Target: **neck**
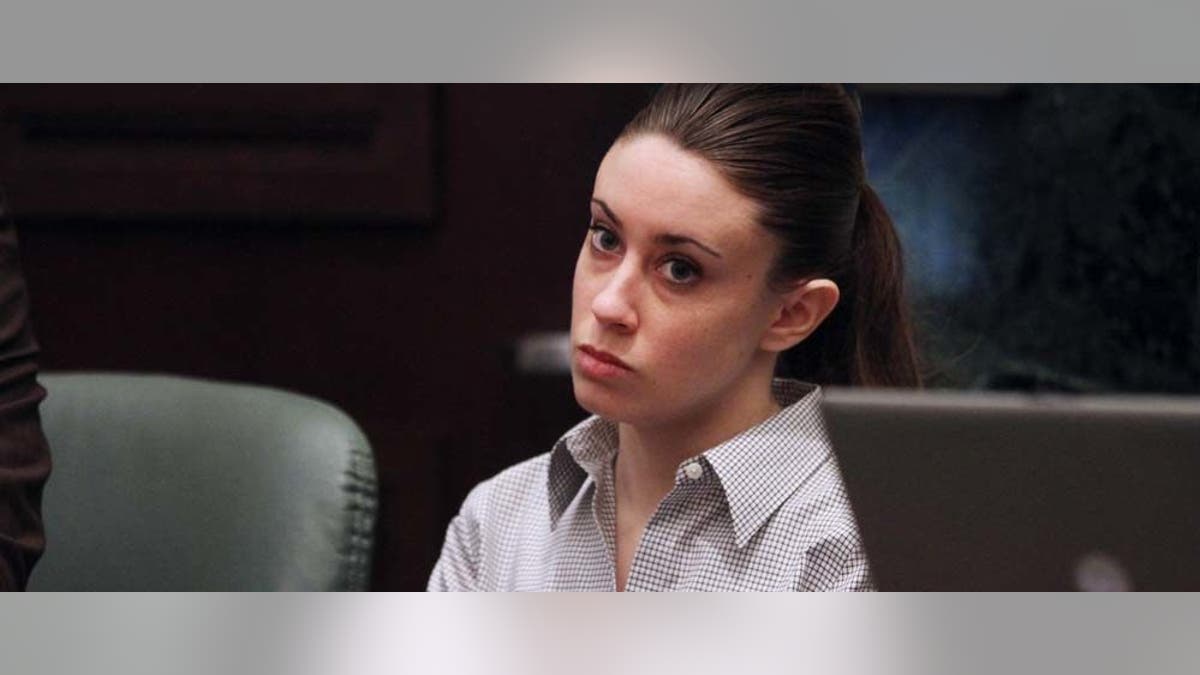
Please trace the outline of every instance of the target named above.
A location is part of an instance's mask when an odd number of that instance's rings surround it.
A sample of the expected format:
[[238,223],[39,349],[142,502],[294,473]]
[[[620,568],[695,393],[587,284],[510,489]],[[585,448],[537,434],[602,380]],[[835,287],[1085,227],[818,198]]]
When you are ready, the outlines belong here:
[[677,468],[681,462],[706,450],[769,418],[781,409],[772,396],[769,378],[753,378],[741,393],[677,419],[653,426],[619,424],[619,453],[617,457],[615,477],[619,502],[642,512],[651,513],[673,487]]

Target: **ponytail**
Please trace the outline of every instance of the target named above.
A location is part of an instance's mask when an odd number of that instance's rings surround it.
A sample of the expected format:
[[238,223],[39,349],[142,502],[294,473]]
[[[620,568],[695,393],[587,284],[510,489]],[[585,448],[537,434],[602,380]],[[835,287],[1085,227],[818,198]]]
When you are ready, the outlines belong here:
[[904,276],[901,246],[890,217],[878,196],[868,184],[862,183],[848,253],[840,267],[829,274],[839,286],[841,296],[837,306],[816,331],[805,340],[781,355],[777,368],[778,376],[799,378],[825,385],[846,385],[872,387],[919,387],[921,383],[917,357],[904,289]]
[[917,387],[921,384],[916,351],[904,287],[903,257],[900,243],[891,219],[875,191],[864,181],[861,190],[852,239],[850,269],[852,295],[848,308],[848,332],[844,341],[848,351],[848,382],[854,386]]

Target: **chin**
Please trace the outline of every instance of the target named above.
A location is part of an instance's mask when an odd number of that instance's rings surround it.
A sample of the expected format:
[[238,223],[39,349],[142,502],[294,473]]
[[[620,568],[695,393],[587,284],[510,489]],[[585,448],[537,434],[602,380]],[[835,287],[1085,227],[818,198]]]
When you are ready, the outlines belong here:
[[614,421],[626,421],[629,405],[628,399],[618,392],[614,391],[573,372],[572,376],[574,396],[580,407],[592,414]]
[[610,421],[637,426],[652,424],[656,414],[644,401],[640,403],[626,391],[610,388],[580,376],[573,374],[573,388],[576,401],[585,411]]

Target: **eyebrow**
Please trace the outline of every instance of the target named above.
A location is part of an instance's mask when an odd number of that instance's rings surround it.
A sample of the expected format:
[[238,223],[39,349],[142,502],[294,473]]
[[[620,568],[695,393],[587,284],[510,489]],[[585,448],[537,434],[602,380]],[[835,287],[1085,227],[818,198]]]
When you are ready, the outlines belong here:
[[[693,244],[708,253],[717,258],[723,258],[719,253],[698,241],[690,237],[682,235],[667,233],[656,235],[655,240],[659,244],[671,245]],[[624,226],[616,215],[604,201],[593,197],[591,201],[599,205],[612,222],[623,230]]]

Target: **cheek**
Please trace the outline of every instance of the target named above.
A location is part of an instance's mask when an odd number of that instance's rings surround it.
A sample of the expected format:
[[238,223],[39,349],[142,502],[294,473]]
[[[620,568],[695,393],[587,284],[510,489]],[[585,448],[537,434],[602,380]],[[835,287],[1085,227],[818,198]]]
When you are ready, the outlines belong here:
[[697,364],[707,364],[711,367],[724,367],[743,363],[754,354],[757,343],[757,316],[744,305],[738,304],[716,308],[683,316],[673,322],[669,330],[664,330],[659,341],[665,357],[678,364],[680,368],[702,375],[706,370]]
[[664,358],[685,369],[696,370],[697,364],[708,362],[722,349],[719,326],[716,317],[707,312],[690,312],[673,316],[671,311],[667,310],[657,315],[661,320],[645,326],[648,338],[653,337],[657,352]]
[[573,276],[572,297],[572,323],[581,316],[584,309],[590,305],[592,294],[589,289],[589,283],[590,276],[587,269],[586,249],[582,249],[577,259]]

